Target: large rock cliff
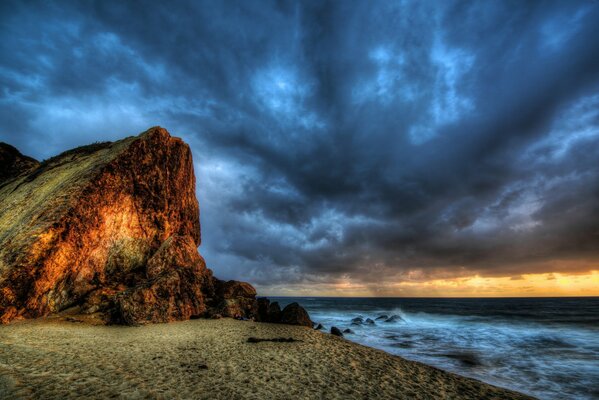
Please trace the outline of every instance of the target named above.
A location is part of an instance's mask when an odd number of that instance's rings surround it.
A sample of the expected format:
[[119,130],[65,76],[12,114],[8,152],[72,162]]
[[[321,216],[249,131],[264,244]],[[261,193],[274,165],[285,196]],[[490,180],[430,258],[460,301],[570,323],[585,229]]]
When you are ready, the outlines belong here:
[[99,315],[108,323],[140,324],[150,322],[162,322],[217,315],[260,319],[255,290],[250,284],[235,281],[223,282],[214,277],[197,250],[201,242],[198,204],[195,193],[195,181],[191,151],[181,139],[172,137],[164,128],[154,127],[138,136],[114,142],[98,143],[73,149],[40,163],[21,154],[11,146],[0,145],[0,320],[3,324],[15,319],[39,317],[69,309],[82,313]]

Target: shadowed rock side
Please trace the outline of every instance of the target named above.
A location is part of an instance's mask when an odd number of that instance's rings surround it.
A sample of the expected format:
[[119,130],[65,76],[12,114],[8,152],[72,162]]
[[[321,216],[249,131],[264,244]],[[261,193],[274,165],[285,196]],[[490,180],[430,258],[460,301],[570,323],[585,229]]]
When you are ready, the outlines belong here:
[[0,148],[0,277],[0,322],[6,323],[14,319],[38,317],[70,309],[83,313],[100,315],[108,323],[136,324],[177,320],[216,315],[259,319],[255,288],[247,283],[215,279],[196,249],[201,243],[198,204],[195,193],[195,180],[191,151],[181,139],[172,137],[164,128],[154,127],[138,136],[114,142],[97,143],[68,151],[41,163],[22,155],[11,146],[2,144]]
[[266,298],[259,298],[257,304],[258,321],[277,323],[282,323],[292,325],[298,325],[302,326],[313,327],[313,323],[310,319],[308,314],[305,309],[296,302],[290,303],[281,311],[279,304],[276,302],[270,303],[270,300]]
[[32,158],[23,155],[14,147],[5,143],[0,143],[0,185],[11,178],[16,177],[31,170],[40,164]]

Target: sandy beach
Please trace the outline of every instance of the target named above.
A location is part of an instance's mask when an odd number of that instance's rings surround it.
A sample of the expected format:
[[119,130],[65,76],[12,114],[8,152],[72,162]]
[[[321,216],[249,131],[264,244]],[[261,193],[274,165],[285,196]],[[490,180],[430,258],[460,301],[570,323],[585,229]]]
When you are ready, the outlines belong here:
[[[222,319],[218,320],[200,320],[135,327],[101,326],[80,322],[68,322],[61,318],[50,318],[15,323],[0,327],[0,399],[127,398],[132,399],[347,399],[524,399],[529,397],[395,356],[308,328]],[[248,343],[250,337],[266,339],[291,337],[297,341]]]

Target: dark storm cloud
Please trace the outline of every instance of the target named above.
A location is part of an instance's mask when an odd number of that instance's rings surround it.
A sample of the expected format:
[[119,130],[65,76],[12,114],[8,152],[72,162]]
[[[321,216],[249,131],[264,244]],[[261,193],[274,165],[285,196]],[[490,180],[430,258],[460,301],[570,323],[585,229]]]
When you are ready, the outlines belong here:
[[408,279],[415,270],[421,278],[473,275],[514,276],[529,272],[577,272],[598,267],[599,246],[599,6],[597,2],[251,2],[105,2],[5,3],[1,4],[1,139],[40,159],[81,143],[115,139],[160,124],[191,144],[197,164],[204,240],[202,252],[220,276],[248,279],[266,286],[280,282],[311,284],[349,278],[369,284],[384,275],[394,279]]

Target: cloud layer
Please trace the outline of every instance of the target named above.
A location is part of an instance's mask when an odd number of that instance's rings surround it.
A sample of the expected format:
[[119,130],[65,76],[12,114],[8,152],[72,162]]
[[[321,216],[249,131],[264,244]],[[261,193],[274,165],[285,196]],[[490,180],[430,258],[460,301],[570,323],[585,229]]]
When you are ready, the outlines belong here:
[[0,139],[37,158],[45,158],[74,146],[100,140],[114,140],[159,124],[191,144],[196,162],[203,231],[202,252],[218,276],[253,281],[266,292],[289,285],[301,288],[352,281],[374,289],[381,279],[397,282],[453,279],[465,276],[515,276],[525,273],[580,273],[599,268],[599,26],[598,2],[376,2],[115,2],[92,2],[3,2],[0,6],[0,128]]

